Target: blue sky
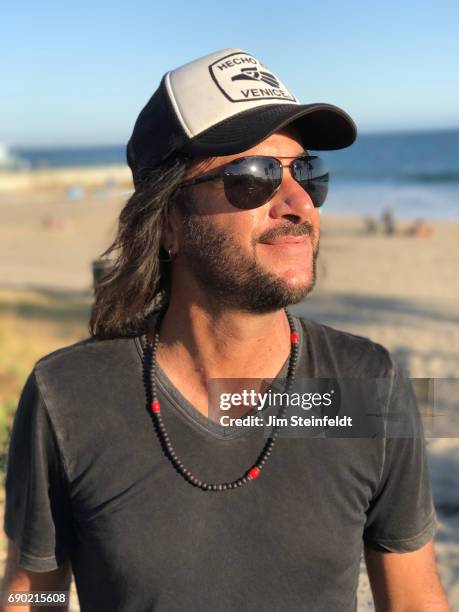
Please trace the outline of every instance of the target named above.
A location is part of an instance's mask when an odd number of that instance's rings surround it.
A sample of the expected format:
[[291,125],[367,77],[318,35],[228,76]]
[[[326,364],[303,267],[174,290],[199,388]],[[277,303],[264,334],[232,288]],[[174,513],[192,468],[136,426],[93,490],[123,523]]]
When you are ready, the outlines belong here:
[[384,2],[325,0],[320,2],[267,0],[263,2],[208,1],[100,0],[74,2],[25,0],[19,3],[7,2],[0,12],[0,141],[13,145],[72,145],[125,143],[128,138],[137,114],[156,88],[164,72],[202,55],[228,47],[239,47],[253,53],[272,69],[303,102],[324,101],[340,105],[352,115],[362,132],[459,127],[459,4],[456,0]]

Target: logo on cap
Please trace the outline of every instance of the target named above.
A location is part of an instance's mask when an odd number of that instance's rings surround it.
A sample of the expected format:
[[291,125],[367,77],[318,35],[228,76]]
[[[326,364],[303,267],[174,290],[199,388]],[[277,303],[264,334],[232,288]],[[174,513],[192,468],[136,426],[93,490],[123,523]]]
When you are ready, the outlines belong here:
[[265,71],[260,71],[255,68],[240,68],[240,74],[231,77],[231,81],[242,80],[263,81],[272,87],[277,88],[280,86],[279,82],[273,74]]
[[237,52],[226,56],[212,63],[209,68],[212,79],[225,97],[232,102],[238,102],[264,100],[279,100],[297,103],[296,98],[273,73],[269,72],[256,58],[246,53]]

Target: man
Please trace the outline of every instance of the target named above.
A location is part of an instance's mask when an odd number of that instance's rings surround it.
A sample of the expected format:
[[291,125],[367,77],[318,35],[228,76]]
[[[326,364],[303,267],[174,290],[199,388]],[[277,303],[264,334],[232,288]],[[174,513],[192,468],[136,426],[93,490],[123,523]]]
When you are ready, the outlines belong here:
[[387,415],[411,398],[409,386],[385,349],[365,339],[285,314],[284,307],[299,301],[313,288],[319,241],[319,207],[325,198],[327,175],[323,163],[307,149],[338,149],[352,144],[356,128],[346,112],[329,104],[301,105],[277,76],[244,50],[227,49],[168,72],[137,120],[127,151],[136,189],[121,215],[117,238],[105,254],[118,252],[111,272],[98,287],[90,325],[92,338],[40,359],[25,386],[15,422],[9,457],[5,529],[10,541],[9,589],[33,590],[66,588],[71,564],[82,610],[235,611],[253,610],[320,611],[355,610],[360,557],[363,543],[377,610],[448,610],[436,572],[432,541],[435,523],[422,437],[281,436],[277,429],[227,427],[212,417],[209,396],[212,380],[337,379],[388,379]]

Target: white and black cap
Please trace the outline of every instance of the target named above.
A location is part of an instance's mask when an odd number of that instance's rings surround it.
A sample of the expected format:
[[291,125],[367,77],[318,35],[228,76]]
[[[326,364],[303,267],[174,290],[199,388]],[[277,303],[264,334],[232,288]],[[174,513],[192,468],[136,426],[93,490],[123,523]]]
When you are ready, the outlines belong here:
[[165,74],[159,86],[138,117],[127,147],[127,159],[137,185],[152,168],[173,154],[181,153],[191,157],[220,156],[239,153],[251,148],[281,128],[293,123],[298,130],[304,147],[313,150],[334,150],[350,146],[356,138],[356,126],[348,114],[336,106],[325,103],[302,104],[277,76],[252,55],[240,49],[225,49],[193,61]]

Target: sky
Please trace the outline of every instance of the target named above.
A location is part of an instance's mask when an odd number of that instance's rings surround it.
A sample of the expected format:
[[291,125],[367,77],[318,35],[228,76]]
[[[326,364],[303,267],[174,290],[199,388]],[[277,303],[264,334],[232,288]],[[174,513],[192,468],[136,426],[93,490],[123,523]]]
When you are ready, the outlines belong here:
[[128,140],[137,115],[153,93],[165,72],[208,53],[230,47],[242,48],[256,56],[286,84],[302,102],[329,102],[342,107],[355,119],[361,133],[459,127],[459,4],[458,0],[416,1],[323,0],[319,2],[267,0],[262,2],[157,0],[82,0],[75,2],[25,0],[0,4],[0,143],[16,146],[37,146],[123,144]]

